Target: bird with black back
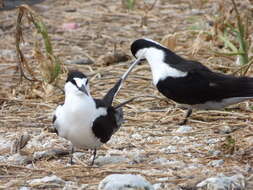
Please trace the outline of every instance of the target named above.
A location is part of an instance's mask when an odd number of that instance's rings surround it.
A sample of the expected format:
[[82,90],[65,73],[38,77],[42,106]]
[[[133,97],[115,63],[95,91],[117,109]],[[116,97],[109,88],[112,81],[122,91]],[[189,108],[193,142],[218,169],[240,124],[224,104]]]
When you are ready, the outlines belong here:
[[193,108],[199,109],[212,110],[221,109],[232,104],[235,104],[253,98],[253,78],[247,77],[238,77],[213,71],[199,62],[186,59],[178,55],[159,43],[150,39],[143,38],[134,41],[131,45],[131,52],[137,59],[145,60],[149,63],[152,73],[153,83],[157,88],[159,92],[168,98],[178,103],[186,105],[188,109],[185,119],[179,124],[186,124],[188,118],[191,114]]

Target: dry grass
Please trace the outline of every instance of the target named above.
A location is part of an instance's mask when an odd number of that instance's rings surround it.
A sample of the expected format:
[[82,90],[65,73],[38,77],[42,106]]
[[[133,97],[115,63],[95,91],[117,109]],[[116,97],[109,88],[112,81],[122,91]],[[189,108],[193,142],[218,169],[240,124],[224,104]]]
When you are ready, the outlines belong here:
[[[177,123],[182,120],[185,112],[173,102],[168,100],[158,93],[151,82],[151,72],[146,63],[136,67],[124,85],[117,98],[115,104],[135,96],[143,95],[148,97],[139,99],[125,107],[125,124],[114,136],[98,153],[102,155],[111,150],[116,154],[126,156],[130,153],[142,150],[143,162],[131,164],[125,163],[107,165],[99,167],[88,167],[86,160],[91,154],[87,152],[86,158],[73,166],[66,166],[67,157],[45,160],[39,160],[33,163],[33,168],[2,162],[0,166],[0,188],[8,186],[14,189],[20,186],[25,186],[27,180],[54,174],[65,180],[75,181],[81,184],[89,184],[88,189],[96,189],[99,182],[106,176],[113,173],[131,173],[144,175],[151,183],[159,183],[160,178],[168,177],[163,183],[172,189],[179,185],[189,187],[200,180],[220,172],[228,174],[233,174],[240,171],[248,178],[249,174],[243,169],[248,165],[252,168],[253,122],[252,102],[245,102],[222,111],[199,111],[194,113],[190,120],[189,125],[193,127],[193,131],[186,134],[176,134],[174,130],[178,128]],[[138,1],[132,11],[122,7],[121,1],[83,1],[77,0],[69,1],[65,0],[57,1],[49,0],[35,8],[41,15],[48,28],[55,54],[65,61],[78,59],[82,57],[89,57],[97,62],[93,65],[68,65],[67,68],[76,68],[86,73],[90,77],[92,96],[101,98],[106,92],[125,71],[129,67],[129,62],[120,63],[104,66],[103,57],[109,53],[124,52],[130,56],[129,45],[134,39],[145,36],[159,41],[170,34],[168,40],[162,40],[182,56],[197,60],[215,70],[228,73],[232,73],[238,70],[234,57],[217,54],[222,43],[212,31],[216,31],[222,28],[222,23],[217,21],[212,15],[216,14],[221,17],[220,8],[230,10],[231,2],[218,0],[212,1],[174,1],[158,0],[152,9],[146,11],[147,6],[151,7],[153,4],[148,5]],[[37,136],[42,135],[45,140],[55,139],[51,146],[25,147],[22,153],[30,156],[36,151],[58,148],[67,149],[67,143],[44,130],[51,125],[52,113],[58,104],[62,102],[64,97],[62,91],[56,88],[50,89],[48,93],[40,82],[33,82],[24,80],[20,85],[16,57],[0,56],[0,137],[9,142],[24,132]],[[15,50],[15,24],[17,16],[17,10],[0,13],[0,50]],[[23,24],[23,36],[26,43],[22,45],[23,51],[33,71],[39,73],[39,65],[35,64],[34,43],[37,38],[34,31],[29,24]],[[175,165],[162,165],[149,163],[159,157],[181,161],[188,165],[193,164],[203,164],[203,166],[189,169]],[[230,135],[235,141],[234,145],[228,145],[225,139],[229,135],[220,134],[219,129],[225,126],[229,126],[234,130]],[[72,31],[65,31],[60,27],[67,22],[75,22],[79,23],[79,28]],[[207,165],[210,160],[222,159],[226,162],[220,167],[215,168]],[[175,153],[166,153],[160,150],[169,146],[174,146],[178,148]],[[221,140],[210,147],[205,141],[215,138]],[[209,152],[213,149],[223,151],[220,155],[214,156]],[[227,149],[233,149],[233,156],[225,157]],[[9,155],[9,149],[1,149],[1,155]],[[208,22],[214,22],[214,27],[208,26]],[[64,75],[59,83],[63,87]],[[231,14],[227,16],[234,19],[235,15]],[[251,69],[247,75],[253,75]],[[202,146],[190,146],[196,143]],[[139,134],[141,139],[134,135]],[[242,8],[246,6],[242,3]]]

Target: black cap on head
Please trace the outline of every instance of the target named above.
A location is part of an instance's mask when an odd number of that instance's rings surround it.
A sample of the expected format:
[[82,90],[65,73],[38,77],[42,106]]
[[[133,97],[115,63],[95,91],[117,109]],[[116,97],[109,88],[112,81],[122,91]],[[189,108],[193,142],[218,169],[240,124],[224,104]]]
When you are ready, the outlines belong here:
[[86,78],[88,77],[81,72],[77,70],[71,70],[70,72],[69,70],[68,76],[66,82],[72,81],[71,82],[73,81],[73,78]]
[[135,40],[131,45],[131,51],[134,57],[135,55],[136,57],[136,53],[141,49],[152,47],[156,47],[158,49],[165,49],[164,47],[153,41],[148,39],[143,38],[141,39]]

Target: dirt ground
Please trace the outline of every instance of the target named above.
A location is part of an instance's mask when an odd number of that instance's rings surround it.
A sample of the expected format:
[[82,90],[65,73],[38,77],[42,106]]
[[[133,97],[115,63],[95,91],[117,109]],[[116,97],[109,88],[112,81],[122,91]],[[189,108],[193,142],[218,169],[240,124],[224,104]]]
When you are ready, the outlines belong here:
[[[91,152],[83,149],[84,154],[82,158],[76,160],[76,164],[72,166],[67,164],[69,157],[64,156],[48,159],[39,159],[30,163],[22,164],[16,163],[12,160],[13,156],[10,151],[12,144],[20,135],[27,133],[32,136],[27,145],[21,150],[20,154],[31,158],[35,152],[56,149],[68,150],[69,143],[46,130],[51,124],[53,110],[63,101],[64,95],[58,88],[46,93],[38,83],[25,80],[20,84],[15,49],[15,29],[18,10],[0,11],[0,166],[0,189],[18,189],[23,186],[35,189],[43,188],[62,189],[64,185],[60,184],[51,184],[47,186],[43,184],[30,185],[29,180],[51,175],[55,175],[66,181],[71,181],[79,184],[87,184],[86,189],[97,189],[99,182],[108,175],[116,173],[122,174],[127,173],[143,175],[151,184],[160,184],[162,189],[196,189],[196,184],[204,179],[222,173],[228,176],[240,173],[245,176],[247,189],[253,189],[252,177],[253,153],[253,105],[251,101],[244,102],[219,111],[195,111],[189,121],[190,131],[184,133],[178,132],[179,122],[183,119],[185,112],[180,106],[162,96],[153,86],[151,72],[147,63],[143,63],[135,68],[127,80],[115,101],[116,104],[135,96],[145,96],[131,103],[124,108],[125,122],[121,129],[113,136],[111,140],[98,151],[98,156],[118,156],[128,159],[120,162],[89,166]],[[141,37],[146,37],[159,41],[166,39],[167,45],[179,54],[187,58],[198,60],[214,70],[231,74],[237,70],[239,66],[235,64],[236,56],[227,56],[217,55],[216,51],[223,51],[222,41],[212,35],[216,28],[222,25],[222,16],[234,20],[234,16],[227,15],[231,12],[232,6],[230,1],[216,0],[212,1],[194,0],[159,0],[154,4],[152,0],[146,1],[136,1],[134,8],[130,10],[119,0],[47,0],[42,3],[33,5],[33,9],[40,15],[47,26],[53,45],[55,54],[59,56],[64,63],[89,57],[96,63],[89,65],[65,64],[67,68],[73,68],[81,70],[89,76],[92,95],[96,97],[102,97],[128,67],[133,58],[129,48],[132,41]],[[35,30],[30,24],[26,23],[23,28],[24,40],[22,47],[28,62],[39,76],[39,68],[34,59],[33,53]],[[106,57],[115,53],[122,53],[128,55],[128,61],[116,63],[105,63]],[[66,23],[75,23],[75,28],[71,31],[62,26]],[[245,4],[238,5],[240,9],[246,11],[249,2],[245,0]],[[211,164],[217,160],[224,160],[220,165]],[[246,74],[253,77],[252,70]],[[61,85],[65,81],[63,76]]]

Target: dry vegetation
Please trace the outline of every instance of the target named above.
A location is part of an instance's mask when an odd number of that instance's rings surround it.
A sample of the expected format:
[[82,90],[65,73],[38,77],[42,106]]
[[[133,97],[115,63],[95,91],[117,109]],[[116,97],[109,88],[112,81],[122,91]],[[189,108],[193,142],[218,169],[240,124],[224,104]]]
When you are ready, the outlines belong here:
[[[178,128],[177,123],[183,120],[184,111],[175,103],[165,98],[156,90],[151,82],[151,74],[147,62],[135,68],[114,102],[118,103],[135,96],[146,96],[124,107],[126,123],[114,136],[109,143],[104,146],[98,152],[99,156],[107,154],[126,156],[133,161],[132,153],[138,153],[141,160],[131,163],[118,163],[92,167],[86,165],[91,152],[85,151],[85,158],[78,161],[76,165],[66,166],[68,156],[50,159],[39,159],[35,161],[28,167],[0,160],[0,188],[15,188],[26,185],[27,180],[55,174],[65,180],[75,181],[81,184],[89,184],[88,189],[96,189],[99,182],[106,176],[113,173],[130,173],[142,175],[153,184],[162,181],[165,185],[164,189],[183,187],[188,188],[192,187],[201,180],[219,173],[230,175],[241,172],[247,178],[251,176],[253,161],[253,105],[251,101],[245,102],[220,111],[196,111],[190,119],[189,124],[193,129],[190,133],[179,134],[174,131]],[[80,59],[84,57],[96,61],[91,65],[75,65],[65,64],[64,67],[78,69],[86,73],[90,77],[92,96],[101,98],[123,72],[128,68],[130,61],[109,64],[108,57],[116,54],[125,54],[131,56],[129,46],[133,40],[143,36],[161,41],[181,55],[199,61],[217,71],[240,74],[246,72],[238,72],[248,67],[235,64],[237,56],[231,56],[232,49],[222,37],[230,24],[233,29],[237,27],[236,15],[230,0],[196,0],[192,1],[184,0],[157,0],[155,4],[151,1],[137,1],[132,9],[121,1],[113,0],[93,1],[71,0],[48,0],[33,7],[45,23],[52,42],[54,53],[63,62]],[[20,46],[30,68],[39,81],[20,80],[15,47],[16,22],[18,15],[17,10],[0,12],[0,149],[0,155],[5,156],[11,155],[8,145],[13,143],[15,139],[26,132],[30,134],[32,138],[26,147],[21,150],[21,154],[30,156],[37,151],[56,149],[68,150],[68,143],[45,130],[51,126],[52,114],[57,105],[63,101],[64,96],[61,90],[54,83],[48,84],[43,77],[43,64],[48,57],[40,57],[43,63],[38,60],[38,46],[41,54],[44,53],[42,40],[31,23],[24,22],[22,27],[24,43]],[[237,7],[240,11],[242,20],[249,18],[245,40],[249,43],[249,50],[248,54],[250,66],[252,53],[251,44],[253,27],[252,22],[252,5],[250,1],[244,0]],[[160,157],[180,163],[162,165],[151,162]],[[78,24],[78,28],[70,31],[62,29],[62,23],[74,22]],[[223,159],[225,163],[217,168],[208,165],[209,161]],[[226,35],[236,47],[240,47],[235,35],[228,33]],[[65,75],[63,72],[57,82],[58,86],[63,89]],[[229,126],[232,130],[228,135],[221,132],[224,126]],[[163,151],[168,147],[175,147],[175,152]],[[32,78],[28,70],[24,69],[26,77]],[[222,151],[219,155],[212,155],[213,150]],[[248,69],[247,75],[253,76],[252,70]],[[34,146],[33,139],[39,141],[38,146]],[[252,183],[248,182],[248,189],[253,189]],[[218,140],[212,144],[207,141],[211,139]]]

